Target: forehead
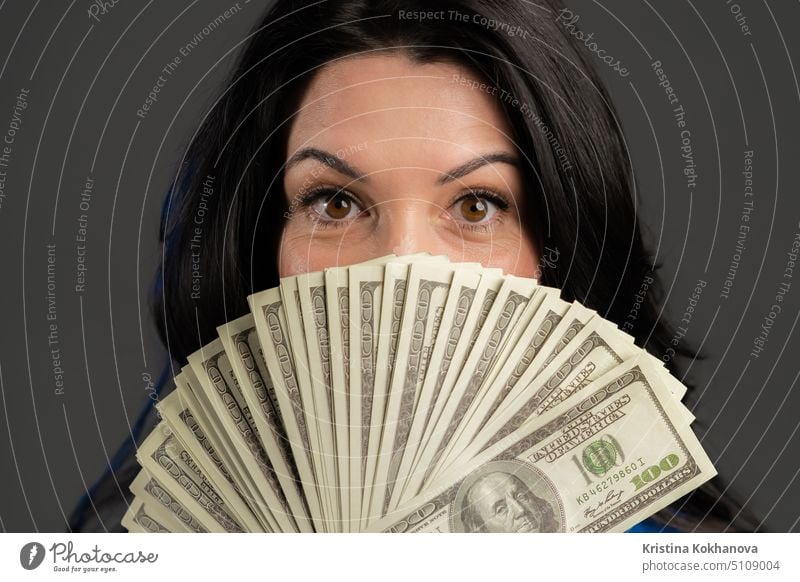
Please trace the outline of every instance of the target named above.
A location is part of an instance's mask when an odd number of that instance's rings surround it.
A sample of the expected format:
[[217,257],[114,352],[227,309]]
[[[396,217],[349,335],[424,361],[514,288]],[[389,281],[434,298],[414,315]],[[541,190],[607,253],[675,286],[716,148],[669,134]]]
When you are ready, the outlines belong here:
[[498,101],[479,77],[469,69],[453,63],[415,63],[400,52],[388,55],[352,57],[327,65],[316,74],[303,97],[289,136],[288,155],[309,144],[328,145],[334,148],[362,142],[390,143],[395,149],[401,142],[416,148],[423,142],[436,143],[439,149],[448,142],[477,147],[481,145],[506,145],[511,143],[507,121]]
[[486,502],[490,502],[496,498],[502,497],[510,490],[516,489],[517,483],[510,475],[499,473],[491,474],[480,480],[474,488],[473,494],[477,499],[482,499]]

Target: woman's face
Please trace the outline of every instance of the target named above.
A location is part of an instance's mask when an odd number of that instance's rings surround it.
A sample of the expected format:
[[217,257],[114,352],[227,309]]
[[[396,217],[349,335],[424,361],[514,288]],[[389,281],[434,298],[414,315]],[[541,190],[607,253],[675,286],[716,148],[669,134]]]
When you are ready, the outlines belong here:
[[372,57],[354,57],[329,65],[320,71],[310,85],[289,133],[284,185],[289,207],[280,249],[279,268],[281,277],[364,261],[392,253],[399,255],[424,251],[448,255],[452,261],[474,261],[520,276],[534,276],[538,263],[537,251],[521,220],[524,193],[520,158],[511,140],[508,123],[494,96],[468,70],[452,64],[416,65],[402,55]]

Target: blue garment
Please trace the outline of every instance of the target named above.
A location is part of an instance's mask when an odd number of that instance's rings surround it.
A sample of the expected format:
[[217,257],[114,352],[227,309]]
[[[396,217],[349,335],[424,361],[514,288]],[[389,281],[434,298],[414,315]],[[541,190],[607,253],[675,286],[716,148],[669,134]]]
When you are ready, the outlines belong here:
[[626,533],[680,533],[680,530],[668,525],[663,525],[650,518],[648,518],[629,529]]

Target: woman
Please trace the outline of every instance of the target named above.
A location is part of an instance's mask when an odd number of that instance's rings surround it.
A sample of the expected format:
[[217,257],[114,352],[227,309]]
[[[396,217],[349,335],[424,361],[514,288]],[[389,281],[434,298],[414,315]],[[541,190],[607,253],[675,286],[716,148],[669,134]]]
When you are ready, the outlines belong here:
[[[663,356],[672,333],[657,314],[653,285],[633,324],[626,317],[643,282],[654,277],[636,217],[635,183],[624,139],[606,92],[584,48],[556,22],[561,7],[554,4],[465,0],[443,2],[351,0],[308,2],[279,0],[268,10],[239,59],[229,83],[190,144],[179,176],[165,201],[162,234],[164,253],[155,296],[157,324],[174,364],[183,365],[187,355],[217,336],[215,327],[247,311],[247,294],[277,285],[279,277],[388,254],[424,251],[446,254],[454,261],[477,261],[521,276],[538,276],[544,284],[562,289],[564,300],[577,299],[620,325],[656,356]],[[751,530],[756,525],[711,482],[650,520],[651,528]],[[119,500],[133,474],[130,442],[113,467],[83,501],[70,525],[87,530],[107,506],[106,527],[114,527],[125,508]]]

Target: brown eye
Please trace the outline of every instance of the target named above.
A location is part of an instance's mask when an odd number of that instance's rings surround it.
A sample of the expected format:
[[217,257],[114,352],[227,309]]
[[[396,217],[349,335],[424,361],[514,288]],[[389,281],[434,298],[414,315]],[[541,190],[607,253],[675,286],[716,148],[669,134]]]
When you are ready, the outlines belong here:
[[358,201],[351,195],[345,191],[331,188],[324,188],[319,190],[312,192],[303,203],[312,210],[315,220],[320,223],[327,223],[331,224],[342,223],[358,217],[363,211]]
[[342,194],[337,194],[326,201],[324,209],[326,214],[331,218],[337,220],[342,220],[348,217],[353,208],[353,203],[349,198]]
[[498,211],[503,212],[508,210],[509,204],[505,197],[488,190],[473,189],[453,202],[448,212],[453,219],[462,227],[472,228],[477,226],[486,227],[496,224],[501,217],[496,217]]
[[483,221],[489,214],[489,207],[487,201],[477,197],[469,197],[462,200],[459,206],[460,214],[469,222],[475,223]]

